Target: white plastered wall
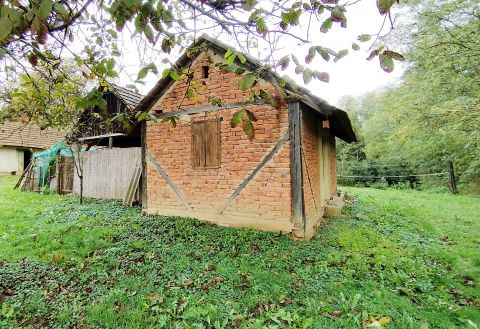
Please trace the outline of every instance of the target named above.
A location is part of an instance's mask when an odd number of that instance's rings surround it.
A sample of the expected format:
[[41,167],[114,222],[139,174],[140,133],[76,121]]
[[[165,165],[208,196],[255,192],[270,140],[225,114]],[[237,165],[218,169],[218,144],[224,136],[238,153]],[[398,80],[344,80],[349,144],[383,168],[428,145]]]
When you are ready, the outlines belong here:
[[4,146],[0,146],[0,174],[15,172],[20,173],[23,169],[23,150],[18,149],[14,147]]

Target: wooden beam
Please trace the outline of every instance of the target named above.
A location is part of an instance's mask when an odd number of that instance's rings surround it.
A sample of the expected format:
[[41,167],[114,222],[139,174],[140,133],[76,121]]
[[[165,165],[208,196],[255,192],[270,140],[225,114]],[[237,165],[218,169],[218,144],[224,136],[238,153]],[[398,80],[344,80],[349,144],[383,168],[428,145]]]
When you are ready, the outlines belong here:
[[142,170],[140,165],[137,165],[134,170],[133,174],[128,186],[126,194],[123,200],[123,204],[126,205],[131,206],[133,203],[135,196],[139,183]]
[[273,157],[283,146],[289,138],[289,133],[286,133],[276,144],[264,157],[257,166],[240,184],[237,188],[217,212],[217,214],[222,214],[224,210],[228,207],[241,192],[255,177],[260,171]]
[[292,200],[292,218],[294,226],[294,235],[297,237],[304,237],[305,233],[305,210],[303,184],[302,151],[301,153],[302,144],[301,137],[301,109],[299,101],[293,103],[289,103],[288,109],[290,144],[290,162],[291,178]]
[[192,211],[192,208],[184,196],[181,192],[176,186],[167,174],[163,169],[158,163],[154,157],[149,151],[150,150],[146,149],[146,156],[148,159],[152,164],[155,169],[164,179],[170,187],[175,193],[180,201],[187,210]]
[[222,107],[215,105],[205,106],[196,108],[163,113],[154,114],[155,117],[162,119],[168,117],[183,115],[188,114],[186,115],[197,114],[212,111],[216,111],[220,110],[231,109],[248,106],[259,105],[263,105],[267,103],[263,100],[258,98],[254,103],[248,102],[239,102],[229,103]]
[[29,172],[32,166],[33,162],[33,161],[34,160],[30,161],[30,162],[26,168],[22,173],[18,181],[14,187],[14,189],[16,189],[21,185],[22,181],[27,173]]
[[147,173],[146,150],[146,122],[142,120],[141,125],[141,162],[142,172],[140,186],[140,199],[142,207],[142,209],[146,209],[147,207]]
[[93,136],[78,138],[78,140],[83,141],[93,140],[96,139],[100,139],[112,137],[122,136],[126,136],[125,134],[121,133],[113,133],[109,134]]

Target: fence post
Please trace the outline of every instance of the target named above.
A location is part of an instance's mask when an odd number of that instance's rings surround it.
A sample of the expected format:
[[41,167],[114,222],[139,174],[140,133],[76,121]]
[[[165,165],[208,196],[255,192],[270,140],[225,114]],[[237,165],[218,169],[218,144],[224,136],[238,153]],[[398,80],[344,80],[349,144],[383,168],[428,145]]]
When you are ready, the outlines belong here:
[[456,180],[454,170],[453,163],[450,159],[448,162],[449,184],[450,191],[454,194],[457,194],[458,192],[456,184]]

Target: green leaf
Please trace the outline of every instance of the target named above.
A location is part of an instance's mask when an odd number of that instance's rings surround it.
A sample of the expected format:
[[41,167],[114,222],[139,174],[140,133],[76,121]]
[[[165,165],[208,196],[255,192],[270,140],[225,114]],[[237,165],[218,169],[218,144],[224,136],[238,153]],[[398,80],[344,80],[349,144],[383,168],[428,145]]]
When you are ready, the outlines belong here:
[[[269,92],[262,89],[261,91],[260,89],[260,98],[268,102],[271,106],[276,107],[278,104],[277,99],[270,93]],[[255,119],[254,121],[256,121]]]
[[168,69],[164,69],[162,73],[162,77],[163,79],[169,76],[170,72],[170,69],[166,68]]
[[147,76],[148,72],[149,71],[147,67],[145,67],[140,70],[139,71],[137,76],[137,80],[139,80],[143,79]]
[[231,51],[233,50],[226,50],[228,51],[224,54],[224,58],[226,59],[230,57],[230,54],[231,56],[233,52]]
[[232,54],[228,57],[227,61],[229,64],[233,64],[233,63],[235,60],[237,56],[235,55],[237,54]]
[[257,119],[254,114],[250,111],[246,109],[245,111],[247,118],[251,121],[252,121],[256,122],[257,120]]
[[258,0],[247,0],[243,2],[243,7],[248,11],[249,11],[256,5],[257,1]]
[[148,41],[153,44],[155,42],[155,38],[153,29],[149,26],[151,25],[146,24],[143,29],[143,31]]
[[377,7],[381,15],[383,15],[387,13],[391,8],[395,2],[397,0],[377,0]]
[[236,67],[234,71],[237,75],[239,75],[243,74],[246,70],[246,69],[240,67]]
[[373,50],[366,59],[369,61],[373,59],[373,58],[379,54],[379,50]]
[[323,82],[328,83],[330,80],[329,74],[326,72],[321,72],[315,71],[314,73],[314,77],[319,80]]
[[115,64],[115,60],[112,58],[111,58],[106,61],[106,65],[105,65],[107,69],[108,70],[112,70],[114,68]]
[[8,18],[7,16],[2,16],[0,19],[0,41],[6,40],[9,36],[12,30],[12,23]]
[[370,40],[371,40],[371,35],[366,34],[362,34],[360,35],[359,35],[357,39],[361,42],[366,42]]
[[384,54],[395,60],[402,61],[406,60],[405,59],[405,57],[401,54],[393,51],[387,50],[383,52],[385,53]]
[[244,78],[240,81],[240,89],[245,90],[246,90],[252,87],[254,84],[256,80],[256,74],[257,73],[251,72],[247,74],[246,74]]
[[231,127],[234,128],[242,121],[243,116],[245,113],[245,109],[241,109],[241,110],[235,113],[232,118],[230,124],[231,122]]
[[383,53],[379,55],[380,66],[385,72],[390,73],[394,70],[394,62],[392,58],[383,52]]
[[180,77],[176,71],[174,70],[170,70],[169,74],[170,76],[173,80],[177,81],[181,78]]
[[244,119],[243,122],[243,129],[246,134],[251,138],[254,136],[254,128],[252,122],[248,119]]
[[5,49],[0,47],[0,59],[4,57],[6,54],[6,50]]
[[42,20],[46,20],[49,17],[52,10],[53,4],[52,0],[43,0],[40,5],[38,14],[40,19]]
[[63,20],[68,20],[69,18],[69,14],[67,10],[63,4],[59,3],[55,3],[54,2],[53,7],[56,13],[60,14]]
[[245,64],[247,60],[245,56],[242,54],[238,54],[238,58],[242,64]]
[[308,64],[310,64],[313,60],[317,52],[316,53],[316,48],[317,47],[313,46],[309,48],[308,54],[305,58],[305,62]]
[[158,70],[157,66],[153,63],[149,63],[151,64],[147,65],[148,69],[152,71],[154,74],[158,74]]
[[331,28],[333,24],[333,22],[332,18],[327,18],[322,24],[320,28],[320,31],[323,33],[327,33]]
[[360,46],[356,43],[352,43],[352,49],[356,51],[360,50]]
[[299,62],[296,56],[292,54],[291,55],[292,59],[295,64],[298,65],[299,65]]
[[305,69],[303,65],[297,65],[295,69],[295,73],[298,74],[302,73]]
[[317,46],[316,49],[317,51],[321,56],[324,60],[328,62],[330,59],[330,54],[327,48],[321,47],[322,46]]
[[334,62],[337,62],[344,57],[349,53],[348,49],[342,49],[344,50],[340,50],[337,55],[334,59]]
[[283,57],[277,62],[277,66],[280,66],[281,68],[281,70],[285,70],[288,66],[290,61],[290,57],[287,55]]
[[307,69],[303,71],[303,79],[305,84],[307,84],[312,80],[313,76],[313,74],[311,70]]
[[257,32],[261,34],[266,32],[267,30],[264,19],[262,17],[258,17],[256,20],[256,22]]

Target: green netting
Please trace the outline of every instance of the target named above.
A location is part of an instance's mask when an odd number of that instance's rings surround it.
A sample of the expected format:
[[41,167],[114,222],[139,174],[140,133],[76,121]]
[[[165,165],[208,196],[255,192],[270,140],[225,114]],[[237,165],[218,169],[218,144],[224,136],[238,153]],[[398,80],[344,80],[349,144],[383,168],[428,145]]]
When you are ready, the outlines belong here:
[[35,176],[39,177],[39,187],[43,187],[47,184],[49,168],[55,161],[56,157],[59,155],[66,157],[74,157],[74,151],[66,144],[62,141],[53,145],[48,149],[44,151],[33,154],[33,158],[36,159]]

